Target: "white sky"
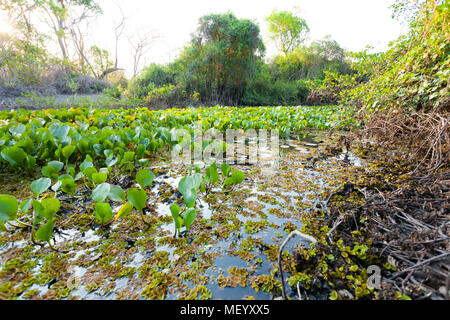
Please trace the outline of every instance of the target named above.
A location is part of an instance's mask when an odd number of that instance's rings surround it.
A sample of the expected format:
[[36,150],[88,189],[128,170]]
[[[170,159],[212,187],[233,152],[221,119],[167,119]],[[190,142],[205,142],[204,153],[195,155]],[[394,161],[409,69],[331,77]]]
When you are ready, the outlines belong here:
[[[385,50],[390,42],[407,30],[396,20],[392,19],[390,6],[394,0],[279,0],[275,1],[263,0],[105,0],[98,0],[104,12],[91,27],[93,40],[99,46],[113,52],[114,46],[114,21],[120,20],[121,16],[118,6],[119,4],[127,18],[127,25],[120,43],[119,56],[119,65],[125,68],[129,75],[132,70],[132,62],[131,49],[126,36],[134,36],[154,31],[160,37],[156,40],[144,59],[147,64],[152,62],[165,63],[172,61],[177,55],[182,47],[187,44],[192,33],[196,31],[198,24],[198,19],[205,14],[232,12],[239,18],[248,18],[259,24],[266,46],[266,57],[270,57],[277,53],[276,47],[268,41],[266,24],[264,20],[274,9],[283,10],[290,10],[296,7],[300,7],[300,14],[306,21],[310,28],[310,40],[317,40],[329,35],[347,50],[360,51],[370,44],[377,51]],[[0,19],[0,29],[5,28]]]

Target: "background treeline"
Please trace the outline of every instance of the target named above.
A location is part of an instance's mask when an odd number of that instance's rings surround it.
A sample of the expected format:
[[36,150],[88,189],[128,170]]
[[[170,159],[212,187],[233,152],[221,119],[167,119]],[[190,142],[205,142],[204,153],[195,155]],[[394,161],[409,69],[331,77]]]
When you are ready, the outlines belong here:
[[[199,26],[190,43],[184,47],[179,57],[174,61],[165,65],[151,64],[130,82],[127,89],[122,91],[116,90],[116,96],[123,94],[143,99],[148,104],[184,105],[193,103],[239,105],[297,105],[306,103],[312,88],[323,81],[327,72],[331,72],[344,75],[354,73],[349,64],[345,50],[334,40],[327,38],[304,45],[308,29],[304,20],[290,12],[275,12],[266,19],[270,25],[276,18],[278,29],[271,28],[273,39],[280,47],[280,54],[266,62],[264,59],[265,47],[260,34],[259,26],[249,20],[236,18],[232,13],[207,15],[200,19]],[[288,29],[286,37],[281,29]],[[289,47],[286,47],[286,43],[295,43]],[[321,101],[308,101],[313,104]]]
[[154,39],[152,34],[143,36],[131,43],[134,65],[134,75],[127,80],[118,58],[118,49],[125,25],[125,17],[118,21],[113,31],[116,41],[113,53],[99,47],[90,40],[90,23],[103,12],[98,2],[92,0],[0,0],[0,9],[7,13],[16,31],[9,33],[0,33],[0,96],[20,96],[32,91],[32,95],[87,94],[103,92],[108,96],[124,103],[158,106],[213,104],[242,105],[285,105],[314,104],[322,101],[308,99],[312,88],[321,83],[327,73],[353,74],[344,49],[334,40],[327,38],[306,44],[309,30],[307,23],[295,13],[286,11],[275,11],[266,18],[272,40],[279,47],[279,55],[265,61],[265,48],[258,25],[248,19],[239,19],[231,13],[206,15],[200,18],[197,31],[175,60],[167,65],[150,64],[144,68],[143,59]]

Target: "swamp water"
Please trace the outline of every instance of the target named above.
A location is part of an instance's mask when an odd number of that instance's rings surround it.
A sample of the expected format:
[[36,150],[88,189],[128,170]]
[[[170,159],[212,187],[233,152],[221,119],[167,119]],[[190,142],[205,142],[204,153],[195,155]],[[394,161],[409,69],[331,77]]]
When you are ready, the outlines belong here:
[[[133,212],[123,220],[116,221],[106,230],[92,224],[92,216],[84,209],[88,204],[79,200],[70,205],[69,200],[60,197],[61,202],[67,202],[62,224],[55,238],[56,246],[62,248],[68,252],[52,252],[48,247],[30,246],[25,232],[2,233],[0,240],[0,299],[14,298],[23,299],[207,299],[272,299],[281,295],[281,286],[277,263],[278,247],[292,230],[301,229],[303,214],[316,210],[326,210],[325,199],[328,194],[344,181],[348,171],[364,165],[363,161],[351,153],[325,157],[321,151],[322,143],[328,139],[326,133],[311,133],[292,137],[287,140],[280,140],[280,159],[278,171],[256,165],[234,165],[232,170],[238,169],[246,173],[246,181],[227,192],[216,188],[206,197],[201,198],[196,221],[189,232],[184,232],[182,238],[173,238],[174,227],[169,207],[182,196],[176,191],[179,180],[187,174],[186,169],[165,164],[151,167],[156,176],[149,194],[148,210],[144,211],[147,219],[154,223],[147,229]],[[308,245],[295,237],[284,249],[291,254],[297,245]],[[288,297],[298,299],[297,289],[286,285]],[[120,180],[124,189],[134,187],[134,181],[125,179]],[[307,298],[316,299],[327,297],[318,293]],[[118,212],[119,206],[114,206],[114,213]]]

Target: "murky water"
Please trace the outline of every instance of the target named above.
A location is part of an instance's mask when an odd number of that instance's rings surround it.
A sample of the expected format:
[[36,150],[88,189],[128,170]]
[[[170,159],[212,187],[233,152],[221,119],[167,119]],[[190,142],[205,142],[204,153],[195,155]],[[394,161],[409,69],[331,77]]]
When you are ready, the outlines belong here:
[[[142,232],[124,248],[119,248],[116,256],[102,254],[102,241],[108,237],[97,227],[81,233],[76,229],[66,229],[55,237],[56,245],[77,241],[86,245],[73,248],[72,256],[68,260],[64,279],[69,290],[65,298],[75,297],[81,299],[137,299],[154,298],[175,299],[184,298],[241,299],[251,297],[255,299],[271,299],[281,294],[270,290],[264,291],[255,284],[261,276],[270,276],[273,281],[279,281],[279,275],[271,276],[277,265],[271,250],[278,247],[292,229],[302,227],[302,214],[317,209],[326,210],[322,192],[333,188],[336,181],[334,172],[347,167],[364,165],[362,160],[350,153],[329,157],[321,157],[320,149],[321,143],[325,138],[323,134],[303,134],[281,142],[279,168],[240,165],[232,167],[245,172],[247,178],[237,191],[226,194],[213,189],[211,194],[216,196],[215,202],[205,198],[199,200],[198,224],[189,232],[183,234],[186,242],[173,242],[174,226],[169,208],[180,196],[176,191],[178,183],[182,177],[177,169],[165,164],[167,172],[156,177],[148,204],[154,209],[152,215],[162,219],[154,230],[152,238]],[[6,242],[0,245],[1,262],[5,263],[19,249],[29,245],[26,239],[14,242]],[[34,283],[19,296],[22,300],[31,289],[39,291],[33,297],[45,297],[52,288],[49,284],[41,285]],[[117,265],[135,270],[121,277],[110,271],[101,271]],[[285,250],[292,253],[296,245],[308,245],[297,239],[286,246]],[[120,221],[112,224],[110,233],[127,233],[120,226]],[[41,256],[32,273],[38,273],[43,264]],[[292,290],[287,286],[290,297],[297,298],[297,289]],[[160,201],[161,195],[168,190],[169,196]],[[155,260],[156,255],[161,255],[161,260]],[[135,245],[146,241],[151,244]],[[117,212],[120,206],[116,206],[112,209]],[[188,296],[198,289],[198,294]],[[44,250],[36,247],[33,252]],[[166,276],[169,284],[163,283]],[[103,261],[105,255],[109,260]]]

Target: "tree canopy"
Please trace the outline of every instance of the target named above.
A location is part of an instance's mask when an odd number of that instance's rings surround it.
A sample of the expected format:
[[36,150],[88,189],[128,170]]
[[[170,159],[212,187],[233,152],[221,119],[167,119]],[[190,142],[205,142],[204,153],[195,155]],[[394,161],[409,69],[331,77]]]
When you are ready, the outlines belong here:
[[274,10],[266,19],[267,20],[271,39],[276,42],[280,50],[286,55],[298,47],[304,42],[309,31],[309,28],[305,20],[291,12],[287,11],[279,11]]

